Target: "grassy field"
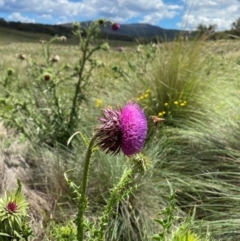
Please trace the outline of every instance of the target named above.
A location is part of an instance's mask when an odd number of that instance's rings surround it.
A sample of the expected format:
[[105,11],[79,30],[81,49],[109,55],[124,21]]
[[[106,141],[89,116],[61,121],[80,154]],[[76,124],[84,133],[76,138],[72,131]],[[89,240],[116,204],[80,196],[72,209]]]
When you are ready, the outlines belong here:
[[[140,46],[136,44],[131,46],[123,42],[109,42],[110,49],[99,48],[84,67],[85,74],[81,83],[82,99],[79,100],[77,121],[70,133],[81,131],[87,139],[92,136],[103,107],[123,106],[130,101],[138,103],[145,112],[148,122],[148,135],[142,154],[147,157],[143,172],[139,172],[134,178],[134,182],[138,187],[114,207],[114,212],[109,218],[104,240],[115,241],[149,241],[153,235],[161,232],[161,228],[154,220],[161,211],[169,205],[169,183],[173,186],[176,209],[170,232],[163,240],[224,240],[239,240],[240,188],[240,96],[240,49],[238,40],[218,41],[206,41],[199,39],[187,42],[177,40],[173,42]],[[55,113],[51,106],[57,103],[48,101],[46,93],[47,89],[59,87],[56,94],[63,117],[68,117],[68,112],[79,75],[78,68],[81,64],[82,53],[76,40],[47,45],[39,44],[38,39],[43,36],[4,31],[0,39],[1,109],[0,119],[3,124],[1,128],[1,163],[0,173],[3,180],[1,192],[13,187],[18,177],[21,181],[30,206],[30,216],[35,236],[32,240],[78,240],[73,238],[74,228],[73,220],[76,213],[76,197],[64,178],[64,172],[73,168],[70,177],[77,185],[81,184],[82,169],[86,148],[84,141],[76,137],[71,148],[63,143],[55,145],[47,145],[52,130],[47,125],[52,119],[43,119]],[[96,220],[97,215],[101,212],[108,199],[112,189],[131,162],[122,155],[113,156],[95,151],[90,169],[87,192],[89,207],[86,213],[90,220]],[[197,236],[183,239],[171,235],[186,217],[194,215],[192,222],[186,222],[190,231]],[[52,110],[43,113],[30,103],[32,96],[40,99],[39,103]],[[51,80],[38,87],[38,93],[33,93],[34,83],[40,83],[49,74]],[[164,123],[154,124],[149,116],[155,116],[166,119]],[[31,114],[19,109],[24,103],[32,106]],[[57,55],[61,58],[54,65],[49,59]],[[93,48],[100,42],[91,42],[89,46]],[[124,51],[118,51],[115,46],[122,46]],[[50,86],[53,75],[54,86]],[[26,56],[22,61],[19,54]]]

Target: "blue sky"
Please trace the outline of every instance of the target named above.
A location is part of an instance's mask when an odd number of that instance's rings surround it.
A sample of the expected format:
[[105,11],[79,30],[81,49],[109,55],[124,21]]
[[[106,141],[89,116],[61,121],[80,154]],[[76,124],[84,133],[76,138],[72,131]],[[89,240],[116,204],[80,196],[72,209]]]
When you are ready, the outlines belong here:
[[233,22],[240,17],[240,0],[134,0],[74,0],[0,0],[0,16],[8,21],[14,21],[40,23],[53,24],[64,23],[68,22],[92,20],[100,18],[106,18],[121,24],[132,23],[147,23],[159,26],[164,28],[179,29],[195,29],[197,25],[201,23],[206,25],[213,24],[217,24],[217,30],[223,30],[230,29]]

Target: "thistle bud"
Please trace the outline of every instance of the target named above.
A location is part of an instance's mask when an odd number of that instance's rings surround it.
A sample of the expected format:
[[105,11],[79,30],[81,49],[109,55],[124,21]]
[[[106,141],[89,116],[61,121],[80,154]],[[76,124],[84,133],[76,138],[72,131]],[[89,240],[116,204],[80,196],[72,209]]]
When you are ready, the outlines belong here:
[[46,72],[46,73],[43,74],[43,80],[47,81],[51,80],[51,76],[52,78],[51,74]]

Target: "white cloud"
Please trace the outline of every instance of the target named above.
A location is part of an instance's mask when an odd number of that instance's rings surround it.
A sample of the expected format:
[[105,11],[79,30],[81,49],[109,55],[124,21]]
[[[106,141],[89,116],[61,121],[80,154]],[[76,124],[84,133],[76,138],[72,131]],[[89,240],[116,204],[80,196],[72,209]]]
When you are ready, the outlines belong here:
[[48,20],[52,19],[52,16],[49,14],[41,14],[43,15],[39,15],[38,18]]
[[232,24],[235,20],[239,18],[240,6],[240,0],[203,0],[199,1],[193,0],[184,0],[186,5],[187,10],[183,16],[182,23],[178,23],[178,27],[185,27],[188,29],[195,29],[199,24],[210,25],[217,24],[217,30],[223,30],[230,29]]
[[[177,10],[181,9],[181,6],[171,4],[167,4],[160,0],[137,0],[139,1],[125,0],[114,1],[108,0],[103,0],[99,2],[97,8],[99,13],[110,18],[114,18],[116,17],[123,22],[132,18],[141,18],[140,22],[151,23],[158,23],[161,19],[166,18],[172,18],[177,14]],[[91,0],[88,2],[95,1]],[[102,6],[108,6],[107,7]]]
[[17,21],[27,23],[35,23],[35,20],[27,17],[22,16],[19,12],[15,12],[11,14],[8,18],[9,21]]
[[153,24],[157,24],[161,23],[161,20],[169,20],[169,21],[173,27],[173,18],[180,17],[182,16],[182,23],[177,23],[176,27],[191,29],[193,29],[201,23],[206,25],[211,24],[215,24],[218,26],[218,30],[230,29],[231,25],[240,15],[240,0],[174,0],[177,2],[174,4],[169,0],[139,0],[135,1],[131,0],[78,0],[30,0],[0,0],[0,13],[10,14],[9,19],[18,21],[33,22],[34,20],[27,17],[30,14],[40,20],[51,20],[51,23],[67,22],[97,19],[98,17],[107,18],[122,23],[127,23],[128,21],[141,22]]
[[33,13],[41,15],[42,14],[49,14],[62,15],[75,16],[79,14],[81,14],[86,15],[91,14],[93,7],[88,8],[90,7],[83,2],[72,2],[68,0],[31,0],[32,1],[26,0],[17,0],[19,1],[12,0],[8,0],[0,10],[4,10],[10,12],[18,12]]
[[[178,11],[169,11],[169,9],[164,9],[161,11],[155,12],[148,15],[145,15],[141,21],[139,22],[145,23],[149,23],[155,25],[157,25],[158,24],[160,20],[165,19],[170,19],[176,16],[177,14],[178,16]],[[175,10],[174,7],[173,9]]]
[[[84,0],[76,2],[69,0],[30,0],[9,0],[5,2],[4,6],[0,8],[0,11],[9,12],[34,13],[38,15],[46,15],[65,16],[68,21],[72,21],[78,17],[84,18],[90,20],[97,16],[113,19],[115,21],[125,22],[132,18],[140,18],[143,20],[149,21],[149,23],[157,22],[163,18],[170,18],[174,16],[181,7],[177,5],[173,4],[167,4],[162,0],[140,0],[136,1],[128,0],[103,0],[99,1],[95,0]],[[56,18],[56,22],[61,20],[57,19]]]

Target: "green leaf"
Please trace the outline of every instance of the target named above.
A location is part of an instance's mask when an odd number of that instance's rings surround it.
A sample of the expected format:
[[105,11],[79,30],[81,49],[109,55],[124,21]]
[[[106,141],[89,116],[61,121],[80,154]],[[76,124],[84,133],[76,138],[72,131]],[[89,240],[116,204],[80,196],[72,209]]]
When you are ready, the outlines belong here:
[[0,236],[10,237],[12,236],[5,233],[0,232]]

